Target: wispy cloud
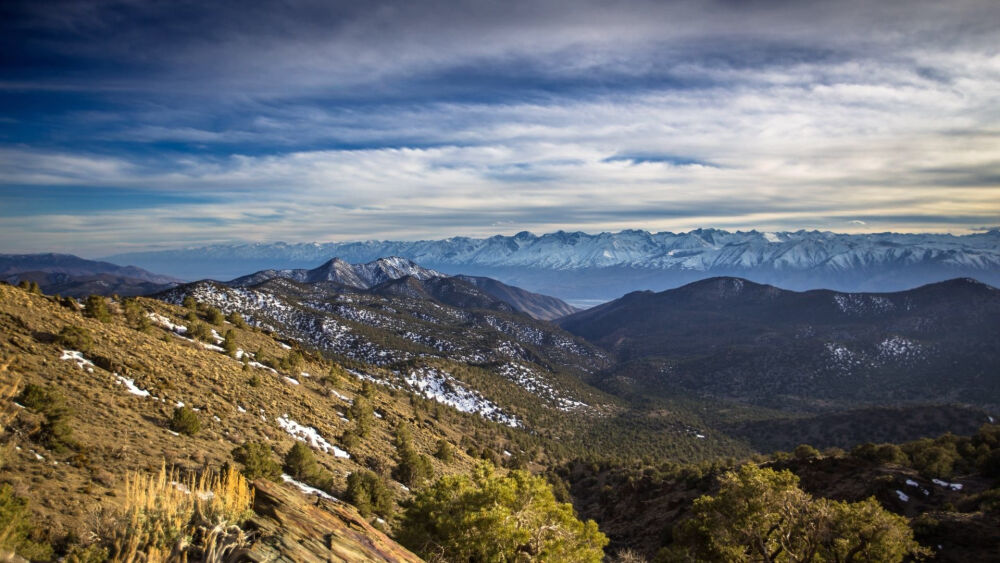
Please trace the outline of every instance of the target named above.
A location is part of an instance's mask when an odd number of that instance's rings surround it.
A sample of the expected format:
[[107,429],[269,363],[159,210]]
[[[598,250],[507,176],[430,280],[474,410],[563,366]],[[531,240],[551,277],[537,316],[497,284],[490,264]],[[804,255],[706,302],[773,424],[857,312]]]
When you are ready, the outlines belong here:
[[[727,227],[966,231],[1000,221],[1000,12],[993,2],[635,2],[482,2],[260,3],[8,2],[0,16],[0,65],[0,202],[17,212],[0,213],[0,235],[10,250],[61,249],[94,254],[135,247],[229,240],[315,240],[483,235],[521,230]],[[55,204],[52,193],[69,194]]]

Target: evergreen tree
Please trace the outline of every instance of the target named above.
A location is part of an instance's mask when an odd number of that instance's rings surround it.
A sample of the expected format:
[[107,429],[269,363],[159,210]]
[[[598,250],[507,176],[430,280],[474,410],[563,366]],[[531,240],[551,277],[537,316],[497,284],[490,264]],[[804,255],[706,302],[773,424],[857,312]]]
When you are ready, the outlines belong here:
[[497,475],[489,464],[479,464],[471,475],[446,475],[417,494],[404,513],[397,537],[401,543],[424,557],[450,561],[515,561],[526,560],[560,562],[601,562],[608,540],[593,521],[581,522],[576,516],[571,505],[556,502],[551,489],[545,480],[522,471],[513,471],[505,476]]
[[737,470],[728,472],[720,478],[720,490],[716,496],[703,496],[695,500],[691,517],[675,528],[674,544],[657,555],[657,561],[785,561],[789,562],[862,560],[867,561],[898,562],[911,555],[920,555],[926,552],[914,540],[906,519],[886,511],[873,498],[856,504],[813,498],[798,487],[798,477],[788,471],[778,471],[747,464]]
[[88,296],[85,302],[84,311],[85,316],[96,319],[102,322],[107,322],[111,321],[111,315],[105,298],[101,296],[91,294],[93,295]]
[[233,450],[232,453],[234,460],[244,465],[242,472],[248,480],[263,478],[275,481],[281,476],[281,466],[273,456],[272,450],[266,443],[248,441]]

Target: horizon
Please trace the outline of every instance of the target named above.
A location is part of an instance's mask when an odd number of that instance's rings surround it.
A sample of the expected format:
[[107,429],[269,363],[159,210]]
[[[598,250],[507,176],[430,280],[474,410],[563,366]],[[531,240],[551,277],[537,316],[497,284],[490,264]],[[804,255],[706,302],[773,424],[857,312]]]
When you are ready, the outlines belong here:
[[478,236],[455,235],[435,238],[393,239],[361,239],[326,241],[313,240],[291,241],[280,240],[268,241],[222,241],[211,243],[193,243],[181,246],[160,246],[114,253],[80,253],[45,250],[34,252],[0,249],[0,255],[37,255],[50,254],[74,256],[90,260],[105,260],[125,255],[163,252],[195,250],[208,247],[273,246],[348,245],[352,244],[401,242],[406,243],[450,241],[455,239],[484,240],[497,237],[510,238],[525,234],[538,238],[561,234],[580,234],[591,237],[606,235],[618,235],[634,232],[644,233],[651,236],[662,235],[687,235],[700,231],[718,231],[730,234],[790,234],[811,233],[830,234],[838,236],[885,236],[890,235],[913,236],[942,236],[963,237],[1000,232],[1000,226],[990,227],[971,228],[968,232],[957,233],[951,232],[905,232],[901,231],[855,232],[808,229],[787,230],[737,229],[723,229],[712,227],[700,227],[684,231],[654,231],[638,228],[627,228],[615,231],[606,231],[560,230],[541,233],[521,231],[515,233]]
[[652,232],[684,232],[701,227],[762,232],[816,230],[856,234],[891,232],[969,234],[1000,221],[1000,53],[1000,4],[976,0],[896,2],[683,1],[661,4],[630,0],[610,6],[600,2],[524,1],[494,6],[463,0],[437,0],[415,4],[385,0],[364,4],[307,0],[291,7],[257,3],[175,4],[16,0],[5,3],[0,24],[0,124],[0,237],[7,252],[57,251],[96,257],[152,249],[267,241],[436,240],[453,236],[487,237],[499,232],[613,232],[637,227]]

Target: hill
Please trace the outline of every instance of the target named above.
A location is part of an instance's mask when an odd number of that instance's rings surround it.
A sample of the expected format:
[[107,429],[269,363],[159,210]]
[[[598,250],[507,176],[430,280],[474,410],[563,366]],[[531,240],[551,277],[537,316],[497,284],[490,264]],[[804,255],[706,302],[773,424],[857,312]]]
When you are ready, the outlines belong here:
[[[397,257],[380,258],[364,264],[351,264],[338,258],[334,258],[313,269],[264,270],[228,281],[227,285],[235,287],[251,287],[279,278],[306,284],[327,283],[330,288],[340,287],[376,293],[397,291],[449,303],[463,302],[460,307],[477,307],[519,311],[537,319],[549,320],[574,312],[575,308],[556,298],[533,293],[487,278],[468,276],[449,276],[436,271],[424,268],[412,261]],[[404,280],[402,284],[391,283],[398,280]]]
[[599,374],[592,382],[614,392],[668,395],[685,392],[758,404],[781,409],[852,408],[858,405],[957,402],[995,410],[1000,403],[1000,381],[995,378],[1000,362],[995,342],[1000,341],[1000,290],[969,279],[957,279],[891,294],[842,293],[825,290],[793,292],[736,278],[712,278],[660,293],[636,292],[609,303],[558,320],[559,326],[602,347],[619,360],[616,366]]
[[13,255],[9,254],[0,255],[0,279],[14,285],[22,281],[36,282],[45,293],[83,297],[90,294],[110,295],[115,294],[129,296],[154,293],[181,283],[179,279],[156,274],[131,266],[122,267],[111,263],[83,259],[75,255],[49,254]]

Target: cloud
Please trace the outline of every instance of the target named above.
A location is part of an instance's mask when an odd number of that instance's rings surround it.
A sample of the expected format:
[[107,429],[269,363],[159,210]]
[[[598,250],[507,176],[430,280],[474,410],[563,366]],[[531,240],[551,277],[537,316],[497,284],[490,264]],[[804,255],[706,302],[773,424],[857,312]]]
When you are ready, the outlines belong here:
[[10,211],[0,216],[3,241],[87,249],[244,239],[320,240],[493,234],[497,230],[683,229],[704,226],[781,229],[868,223],[884,229],[965,231],[1000,220],[1000,34],[995,24],[1000,8],[989,2],[694,2],[387,2],[306,2],[293,3],[7,2],[0,18],[0,48],[7,54],[0,68],[0,202]]

